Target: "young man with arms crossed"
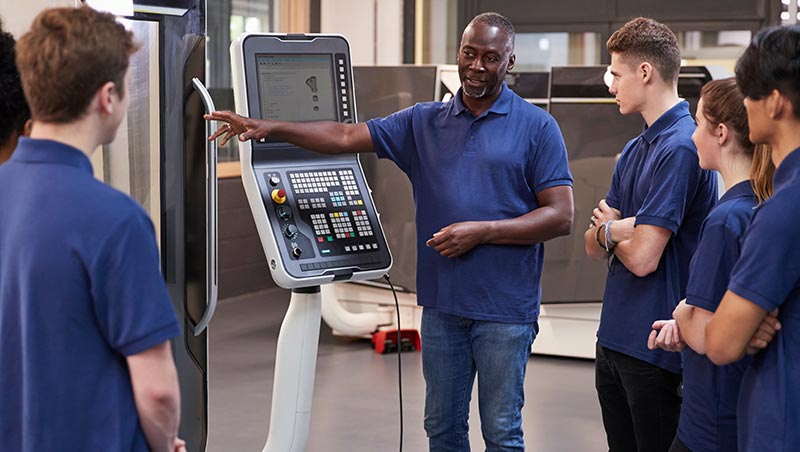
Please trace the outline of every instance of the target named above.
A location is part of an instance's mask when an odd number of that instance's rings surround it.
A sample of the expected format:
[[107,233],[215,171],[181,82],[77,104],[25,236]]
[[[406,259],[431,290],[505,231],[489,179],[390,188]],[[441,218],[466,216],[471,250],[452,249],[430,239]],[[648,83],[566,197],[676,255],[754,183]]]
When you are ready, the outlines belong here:
[[573,204],[566,150],[556,122],[548,114],[513,94],[502,80],[514,63],[514,29],[509,20],[496,13],[484,13],[474,18],[464,31],[457,59],[462,86],[450,102],[422,103],[384,118],[353,125],[330,122],[294,123],[244,118],[229,112],[218,112],[206,118],[229,123],[211,137],[223,136],[223,142],[238,134],[241,141],[270,135],[323,153],[374,152],[395,162],[411,179],[416,203],[418,304],[424,306],[422,322],[423,370],[426,383],[425,425],[431,452],[469,451],[468,422],[470,398],[476,375],[482,431],[487,452],[524,451],[521,412],[524,401],[524,378],[531,345],[536,335],[543,253],[542,242],[570,232]]
[[4,362],[0,375],[0,450],[7,451],[170,451],[183,449],[183,442],[176,437],[179,421],[179,388],[169,340],[181,332],[159,268],[159,257],[152,222],[133,199],[93,178],[89,157],[99,146],[112,141],[128,107],[129,57],[137,49],[131,34],[110,15],[85,7],[52,9],[42,12],[17,45],[17,63],[34,122],[30,138],[21,138],[12,158],[0,168],[0,256],[0,362]]
[[654,320],[668,318],[678,301],[684,298],[689,262],[696,247],[702,222],[716,201],[717,193],[716,175],[699,167],[697,153],[691,138],[695,125],[686,102],[678,97],[677,84],[680,62],[680,53],[676,37],[666,26],[651,19],[637,18],[627,23],[607,40],[613,80],[609,90],[616,98],[621,114],[641,114],[646,124],[645,131],[626,145],[615,168],[609,193],[593,212],[590,227],[585,233],[585,250],[592,259],[610,262],[598,336],[596,366],[596,385],[610,451],[660,452],[668,450],[675,435],[680,409],[681,362],[679,354],[647,349],[647,340]]

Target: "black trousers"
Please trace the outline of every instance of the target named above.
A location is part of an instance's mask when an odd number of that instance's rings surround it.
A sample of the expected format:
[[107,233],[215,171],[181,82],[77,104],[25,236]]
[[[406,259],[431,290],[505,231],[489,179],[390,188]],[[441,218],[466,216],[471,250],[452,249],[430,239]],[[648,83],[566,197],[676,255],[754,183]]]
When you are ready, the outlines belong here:
[[681,376],[665,370],[646,362],[597,345],[596,350],[596,387],[601,407],[603,422],[607,437],[610,452],[668,452],[676,433],[680,411],[681,397]]
[[676,436],[669,450],[669,452],[693,452]]

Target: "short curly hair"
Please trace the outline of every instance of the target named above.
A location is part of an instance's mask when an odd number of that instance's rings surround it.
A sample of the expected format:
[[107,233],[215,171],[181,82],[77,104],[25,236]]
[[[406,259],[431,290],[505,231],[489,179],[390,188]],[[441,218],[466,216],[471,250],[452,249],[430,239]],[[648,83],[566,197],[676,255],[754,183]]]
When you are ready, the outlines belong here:
[[680,48],[675,34],[665,25],[650,18],[638,17],[628,22],[612,34],[606,44],[609,52],[619,54],[625,63],[635,66],[642,62],[648,62],[655,68],[665,82],[676,82],[679,74],[681,59]]
[[107,82],[114,82],[120,93],[124,93],[124,78],[129,65],[129,58],[138,48],[131,33],[111,14],[97,11],[87,6],[45,9],[35,18],[28,32],[21,37],[17,44],[17,65],[21,76],[23,88],[31,110],[34,121],[63,124],[77,120],[85,114],[97,90]]
[[3,31],[3,24],[0,18],[0,94],[0,140],[0,145],[5,144],[9,139],[13,132],[22,133],[25,123],[30,117],[30,111],[23,92],[20,76],[15,63],[15,40],[11,34]]

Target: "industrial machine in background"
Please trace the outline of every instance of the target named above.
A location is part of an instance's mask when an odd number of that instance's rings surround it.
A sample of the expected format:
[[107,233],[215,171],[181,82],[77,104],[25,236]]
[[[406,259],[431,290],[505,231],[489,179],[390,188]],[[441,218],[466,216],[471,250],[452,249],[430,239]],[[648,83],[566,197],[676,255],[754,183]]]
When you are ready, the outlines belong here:
[[208,323],[213,313],[217,297],[217,257],[216,144],[207,142],[207,125],[202,116],[205,111],[213,110],[213,103],[203,87],[206,69],[205,0],[136,0],[133,4],[133,14],[120,19],[142,47],[130,60],[129,109],[114,141],[95,152],[92,161],[96,177],[130,195],[144,207],[154,224],[161,257],[161,267],[183,334],[171,342],[181,389],[181,421],[179,436],[187,442],[187,451],[206,451],[208,428]]

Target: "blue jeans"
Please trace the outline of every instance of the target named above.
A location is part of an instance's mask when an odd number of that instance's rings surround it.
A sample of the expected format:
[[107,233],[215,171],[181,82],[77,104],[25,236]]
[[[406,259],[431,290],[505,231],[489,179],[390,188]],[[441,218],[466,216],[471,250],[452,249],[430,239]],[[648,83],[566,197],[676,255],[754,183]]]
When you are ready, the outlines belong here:
[[478,404],[482,430],[487,452],[524,451],[521,411],[524,403],[524,381],[530,348],[538,331],[538,324],[512,324],[468,319],[443,313],[426,307],[423,312],[421,329],[423,372],[426,383],[426,396],[424,424],[431,452],[469,452],[468,419],[472,388],[477,373],[478,379]]

